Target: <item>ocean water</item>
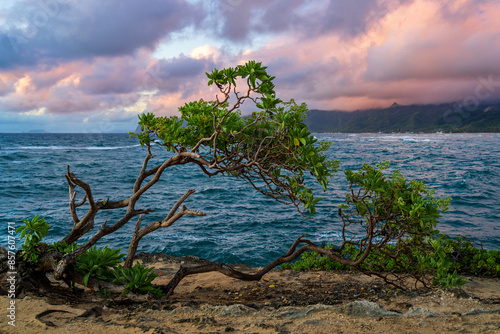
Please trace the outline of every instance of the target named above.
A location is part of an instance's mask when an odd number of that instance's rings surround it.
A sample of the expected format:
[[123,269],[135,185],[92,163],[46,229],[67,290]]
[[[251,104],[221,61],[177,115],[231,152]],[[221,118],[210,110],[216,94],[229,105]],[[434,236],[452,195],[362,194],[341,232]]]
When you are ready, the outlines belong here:
[[[488,249],[500,249],[500,134],[316,134],[317,139],[333,141],[328,156],[341,161],[341,169],[320,202],[313,220],[307,219],[298,214],[293,207],[281,205],[255,191],[243,181],[224,176],[209,178],[194,166],[176,167],[166,171],[158,184],[143,196],[136,208],[149,208],[157,211],[143,217],[143,225],[165,217],[174,203],[189,189],[197,190],[185,203],[188,208],[206,212],[206,217],[183,217],[170,227],[158,230],[144,237],[139,245],[139,251],[162,252],[176,256],[191,255],[228,263],[243,263],[251,265],[264,265],[284,253],[298,236],[309,233],[316,243],[338,243],[341,223],[337,215],[337,205],[343,202],[348,186],[342,171],[346,169],[359,169],[364,162],[373,163],[389,160],[392,168],[400,169],[407,178],[424,180],[429,187],[436,189],[437,196],[454,198],[448,211],[441,218],[438,229],[451,236],[466,235],[475,239]],[[0,134],[0,227],[0,243],[7,244],[7,222],[15,222],[19,227],[23,218],[31,218],[37,214],[44,217],[53,226],[47,238],[48,242],[57,241],[71,230],[72,222],[68,206],[68,186],[64,176],[68,165],[75,175],[90,185],[96,200],[118,200],[128,197],[145,156],[145,149],[125,134]],[[98,244],[127,249],[135,222],[131,221],[116,233],[102,239]],[[124,211],[116,212],[101,212],[95,223],[95,230],[106,220],[111,224],[122,215]],[[167,152],[155,148],[157,156],[149,166],[153,166],[169,156]]]

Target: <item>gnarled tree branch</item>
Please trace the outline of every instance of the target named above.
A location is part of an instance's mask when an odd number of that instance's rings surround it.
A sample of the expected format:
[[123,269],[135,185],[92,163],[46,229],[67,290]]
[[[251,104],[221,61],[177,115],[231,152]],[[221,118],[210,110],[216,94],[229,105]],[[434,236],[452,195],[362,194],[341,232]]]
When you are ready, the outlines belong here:
[[[177,272],[167,285],[161,286],[159,287],[166,293],[167,297],[171,296],[176,288],[183,278],[190,275],[216,271],[233,278],[248,281],[255,281],[259,280],[267,273],[277,266],[286,262],[290,262],[299,257],[302,253],[310,248],[308,240],[302,239],[309,235],[302,235],[296,239],[285,255],[280,256],[263,268],[252,274],[243,273],[229,266],[222,263],[211,263],[199,266],[191,267],[187,267],[181,266]],[[306,242],[307,244],[297,249],[298,244]]]
[[176,212],[184,201],[192,194],[196,191],[192,189],[186,192],[177,202],[172,208],[166,218],[162,220],[154,222],[142,228],[140,228],[142,217],[141,215],[135,227],[135,230],[131,240],[126,259],[125,258],[124,268],[130,268],[132,265],[133,259],[137,250],[138,245],[141,239],[146,235],[160,228],[165,228],[170,226],[183,216],[185,215],[196,216],[205,216],[205,213],[199,211],[191,210],[187,209],[187,207],[183,205],[180,211],[176,213]]

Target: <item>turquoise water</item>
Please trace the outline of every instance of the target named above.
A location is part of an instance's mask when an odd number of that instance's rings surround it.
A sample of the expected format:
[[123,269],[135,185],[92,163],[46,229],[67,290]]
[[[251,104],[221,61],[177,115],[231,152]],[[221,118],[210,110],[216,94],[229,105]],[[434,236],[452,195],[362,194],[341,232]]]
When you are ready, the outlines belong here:
[[[184,217],[168,228],[159,230],[145,237],[139,245],[139,251],[164,252],[170,255],[192,255],[222,262],[264,265],[285,252],[295,239],[302,234],[312,234],[311,239],[319,243],[338,241],[340,222],[337,215],[337,205],[341,203],[347,190],[347,184],[342,172],[338,173],[317,208],[318,212],[314,220],[305,219],[290,206],[281,205],[255,191],[242,181],[223,176],[208,178],[194,166],[184,166],[171,169],[164,173],[161,181],[142,198],[137,208],[149,208],[158,210],[142,218],[144,225],[164,217],[179,197],[189,189],[197,190],[185,203],[188,208],[205,212],[207,217]],[[0,243],[5,244],[7,239],[7,223],[13,221],[21,225],[21,219],[41,215],[52,225],[48,241],[57,241],[70,231],[72,223],[68,207],[68,188],[64,177],[66,166],[70,165],[72,172],[91,186],[96,200],[119,200],[128,196],[145,156],[145,149],[124,134],[0,134],[0,224],[5,228],[0,234]],[[439,229],[450,235],[469,235],[489,249],[500,249],[500,134],[315,134],[319,139],[333,141],[333,146],[328,153],[330,157],[341,161],[341,169],[359,168],[364,162],[373,163],[388,160],[407,177],[425,180],[428,186],[436,189],[439,197],[454,197],[450,209],[441,219]],[[101,240],[100,245],[127,248],[135,221],[131,221],[119,231]],[[122,212],[109,212],[97,217],[96,230],[106,219],[110,225]],[[168,154],[156,148],[157,163]]]

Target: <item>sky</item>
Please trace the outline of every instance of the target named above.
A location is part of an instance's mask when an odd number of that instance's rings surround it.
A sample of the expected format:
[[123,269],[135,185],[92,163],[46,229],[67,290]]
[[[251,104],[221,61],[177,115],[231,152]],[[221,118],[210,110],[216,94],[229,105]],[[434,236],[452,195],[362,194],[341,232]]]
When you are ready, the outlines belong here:
[[393,104],[460,103],[472,110],[480,104],[500,102],[500,2],[496,0],[297,0],[184,0],[85,0],[3,0],[0,4],[0,132],[25,132],[32,131],[93,133],[134,131],[140,113],[152,112],[158,115],[174,115],[184,103],[198,99],[213,100],[216,92],[208,86],[205,72],[254,60],[263,63],[275,78],[277,97],[308,103],[309,109],[342,110],[387,107]]

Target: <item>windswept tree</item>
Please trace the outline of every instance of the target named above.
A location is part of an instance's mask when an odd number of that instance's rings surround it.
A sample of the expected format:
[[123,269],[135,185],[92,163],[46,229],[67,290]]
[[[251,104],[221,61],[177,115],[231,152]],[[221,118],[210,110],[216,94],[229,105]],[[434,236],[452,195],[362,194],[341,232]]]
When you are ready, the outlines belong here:
[[[406,289],[422,287],[429,288],[437,286],[446,287],[454,287],[465,283],[452,269],[452,264],[447,254],[453,251],[445,245],[437,229],[438,219],[442,213],[447,211],[451,198],[434,198],[435,191],[426,187],[422,181],[408,180],[397,170],[393,170],[391,174],[387,175],[389,161],[373,166],[365,163],[359,171],[346,170],[345,175],[349,185],[349,191],[346,195],[345,204],[340,204],[338,211],[341,240],[337,244],[324,247],[316,244],[302,237],[297,240],[304,245],[293,251],[293,259],[307,250],[314,252],[306,256],[311,264],[318,264],[325,269],[356,269],[367,274],[381,277],[388,283],[402,289]],[[300,262],[297,267],[304,265]]]
[[[260,63],[250,61],[243,65],[207,73],[208,85],[217,87],[218,93],[213,101],[200,100],[188,103],[179,108],[180,116],[160,117],[150,113],[139,115],[140,132],[130,134],[138,139],[147,152],[129,197],[95,201],[90,185],[67,169],[66,179],[69,187],[69,207],[73,223],[72,229],[57,245],[49,246],[40,242],[49,229],[44,220],[36,217],[18,230],[25,239],[23,251],[18,253],[21,286],[33,290],[51,286],[44,273],[52,270],[56,279],[83,284],[97,291],[104,288],[113,290],[150,292],[156,295],[171,295],[180,281],[188,275],[214,271],[242,280],[258,280],[274,267],[296,259],[307,251],[312,251],[339,264],[382,276],[386,281],[403,288],[407,286],[407,276],[426,286],[435,277],[434,283],[452,287],[461,282],[456,273],[449,274],[446,252],[435,237],[437,219],[447,208],[450,199],[434,199],[432,191],[426,188],[422,182],[408,181],[396,170],[389,178],[384,174],[387,164],[375,166],[365,165],[357,172],[345,171],[351,189],[338,213],[342,238],[340,245],[329,248],[319,246],[303,236],[298,237],[286,253],[253,274],[241,272],[228,265],[212,263],[193,267],[182,267],[165,287],[153,288],[150,269],[132,265],[140,241],[150,233],[170,226],[185,215],[204,216],[201,208],[188,208],[182,203],[196,191],[190,188],[176,202],[162,220],[145,223],[152,209],[138,207],[138,202],[142,195],[152,188],[171,167],[190,164],[198,167],[208,177],[223,175],[237,178],[249,183],[255,190],[284,204],[292,206],[305,217],[315,213],[315,206],[320,199],[314,196],[313,186],[308,183],[316,180],[325,191],[330,179],[338,169],[339,162],[328,160],[325,153],[332,144],[318,141],[309,131],[303,121],[308,111],[304,104],[298,105],[294,100],[284,101],[277,98],[273,78]],[[131,221],[135,226],[123,266],[118,267],[121,257],[118,250],[98,249],[94,246],[101,238],[115,232]],[[110,223],[100,221],[99,212],[117,209],[126,209],[122,217]],[[166,160],[159,160],[152,152],[162,148],[171,152]],[[77,242],[92,231],[96,222],[101,225],[83,244],[76,246]],[[242,115],[240,109],[245,102],[256,110],[248,115]]]
[[[297,105],[294,100],[284,102],[276,96],[274,77],[267,73],[267,68],[254,61],[250,61],[243,65],[207,73],[208,85],[217,87],[218,93],[213,101],[200,100],[188,103],[179,108],[180,116],[162,117],[149,113],[139,115],[140,132],[130,134],[137,138],[147,153],[134,185],[130,196],[125,198],[109,198],[104,201],[95,201],[91,186],[67,167],[66,179],[69,187],[69,207],[73,223],[72,229],[60,242],[68,245],[73,244],[93,230],[95,224],[100,224],[100,228],[77,248],[66,254],[39,247],[42,271],[53,270],[55,279],[68,279],[79,283],[84,281],[82,275],[72,269],[72,264],[103,237],[113,233],[131,221],[135,220],[135,227],[123,268],[130,268],[141,239],[158,229],[168,227],[185,215],[204,216],[200,208],[188,208],[182,203],[196,191],[191,188],[174,204],[164,219],[144,224],[148,214],[155,210],[137,207],[140,197],[159,182],[162,176],[170,167],[189,164],[198,166],[209,178],[220,174],[241,179],[249,183],[255,190],[284,204],[293,206],[303,215],[314,214],[316,203],[321,199],[314,196],[313,187],[305,183],[315,178],[325,190],[330,179],[338,169],[338,161],[328,161],[325,151],[331,146],[314,138],[303,121],[308,111],[305,104]],[[99,212],[126,208],[125,215],[113,222],[99,221]],[[165,149],[173,153],[165,161],[156,161],[153,149]],[[240,109],[244,103],[252,105],[255,111],[248,115],[242,115]],[[90,285],[99,290],[99,282],[90,280]],[[83,215],[81,209],[86,208]],[[85,283],[89,283],[87,275]]]

